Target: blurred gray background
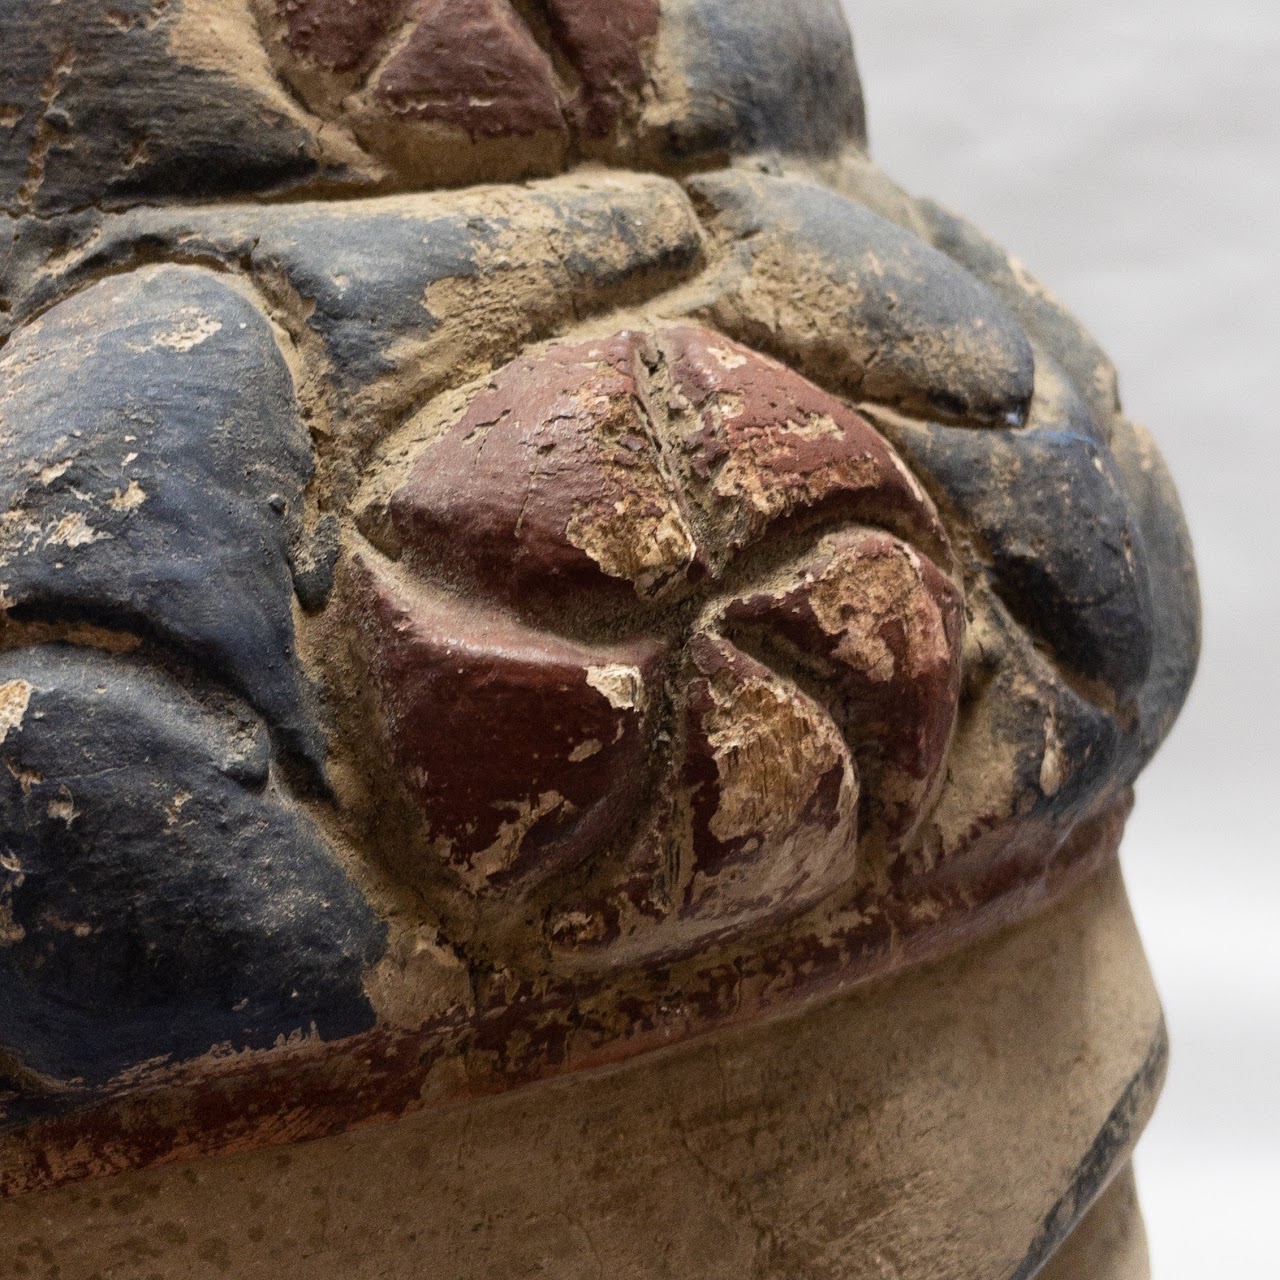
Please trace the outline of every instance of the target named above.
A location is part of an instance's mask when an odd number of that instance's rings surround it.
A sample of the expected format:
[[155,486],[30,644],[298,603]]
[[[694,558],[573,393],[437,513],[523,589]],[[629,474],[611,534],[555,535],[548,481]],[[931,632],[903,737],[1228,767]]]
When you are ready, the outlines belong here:
[[1205,649],[1197,687],[1176,730],[1141,782],[1123,856],[1132,897],[1167,1010],[1174,1052],[1166,1093],[1136,1160],[1157,1280],[1280,1276],[1274,1230],[1280,1203],[1280,852],[1273,817],[1280,750],[1276,636],[1280,631],[1280,541],[1274,509],[1280,473],[1280,2],[1261,0],[846,0],[864,79],[874,156],[904,187],[942,200],[1004,242],[1083,319],[1116,359],[1128,412],[1154,430],[1180,486],[1198,552],[1206,619]]

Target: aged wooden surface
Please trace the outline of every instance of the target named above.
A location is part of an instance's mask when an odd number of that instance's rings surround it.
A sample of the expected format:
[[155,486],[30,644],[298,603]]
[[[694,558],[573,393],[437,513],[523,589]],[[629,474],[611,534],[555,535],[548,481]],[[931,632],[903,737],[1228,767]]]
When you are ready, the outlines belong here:
[[[1031,1275],[1124,1166],[1160,1087],[1165,1047],[1160,1010],[1114,867],[1038,917],[950,958],[778,1020],[687,1043],[615,1068],[304,1145],[107,1179],[0,1202],[8,1265],[17,1280],[90,1280],[101,1275],[297,1280],[331,1275],[350,1280],[424,1273],[445,1280],[479,1276],[553,1274],[572,1280],[696,1277],[700,1280],[833,1280],[895,1274],[906,1280],[974,1280]],[[1048,1272],[1056,1280],[1143,1280],[1142,1271]],[[1096,1262],[1106,1239],[1085,1253]]]
[[[1176,496],[1152,440],[1123,416],[1112,368],[1091,337],[1004,251],[943,209],[905,194],[868,162],[853,54],[836,0],[614,0],[170,0],[11,5],[0,105],[0,1194],[14,1196],[94,1175],[291,1142],[620,1062],[700,1036],[783,1016],[979,942],[1109,874],[1135,778],[1172,724],[1194,673],[1199,628],[1194,569]],[[1043,1223],[1046,1258],[1100,1183]]]

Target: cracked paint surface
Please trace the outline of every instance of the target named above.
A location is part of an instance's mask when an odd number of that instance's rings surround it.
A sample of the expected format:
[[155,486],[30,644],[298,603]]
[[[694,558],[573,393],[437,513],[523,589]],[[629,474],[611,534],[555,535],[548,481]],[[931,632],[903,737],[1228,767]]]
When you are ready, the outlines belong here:
[[1106,356],[1019,264],[956,217],[899,191],[867,162],[852,48],[833,2],[347,0],[66,0],[14,11],[0,135],[0,1001],[0,1193],[208,1152],[301,1140],[416,1108],[614,1062],[866,982],[994,931],[1067,893],[1113,858],[1133,780],[1173,722],[1194,670],[1198,634],[1193,566],[1174,491],[1151,439],[1123,417]]

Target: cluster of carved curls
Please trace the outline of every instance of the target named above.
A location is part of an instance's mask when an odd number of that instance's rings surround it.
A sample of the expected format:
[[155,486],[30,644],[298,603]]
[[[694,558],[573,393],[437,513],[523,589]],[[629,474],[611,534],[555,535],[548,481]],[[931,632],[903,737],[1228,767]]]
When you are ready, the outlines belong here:
[[911,839],[940,784],[957,710],[964,600],[948,570],[948,540],[930,500],[888,444],[854,411],[783,366],[703,328],[681,326],[532,351],[501,370],[368,502],[361,522],[373,540],[353,561],[351,590],[367,636],[391,752],[424,826],[420,882],[431,883],[440,866],[473,901],[540,903],[552,945],[571,958],[662,959],[798,915],[849,884],[860,844],[891,851]]
[[642,47],[658,33],[658,0],[543,0],[517,8],[504,0],[277,0],[264,16],[286,58],[285,73],[312,106],[344,99],[357,116],[431,123],[465,132],[471,139],[543,133],[563,134],[572,126],[590,135],[606,135],[643,84]]

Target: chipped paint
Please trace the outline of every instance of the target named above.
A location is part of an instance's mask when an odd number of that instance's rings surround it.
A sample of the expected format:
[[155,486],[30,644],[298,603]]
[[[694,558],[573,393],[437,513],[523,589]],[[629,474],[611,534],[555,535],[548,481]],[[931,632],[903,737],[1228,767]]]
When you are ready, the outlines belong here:
[[92,529],[82,512],[73,512],[60,520],[50,528],[45,539],[45,546],[64,546],[75,548],[111,539],[112,535],[104,531]]
[[707,351],[725,370],[732,370],[740,368],[747,364],[749,359],[747,354],[738,350],[733,350],[725,346],[708,345]]
[[180,819],[181,812],[193,798],[193,793],[185,788],[176,790],[165,808],[166,824],[171,827],[176,825]]
[[812,800],[816,784],[830,772],[848,768],[841,742],[829,719],[776,682],[753,678],[741,683],[712,682],[714,708],[704,721],[718,774],[718,805],[708,825],[713,837],[724,843],[776,830],[789,831],[800,825],[806,808]]
[[532,798],[499,802],[493,807],[514,813],[511,818],[501,823],[496,838],[491,845],[468,858],[466,864],[460,868],[460,876],[470,891],[479,892],[496,876],[511,869],[521,856],[524,839],[538,822],[562,809],[572,814],[572,807],[563,795],[551,790]]
[[609,664],[602,666],[587,667],[586,680],[588,684],[602,694],[613,708],[623,710],[642,708],[644,704],[644,683],[642,674],[637,668],[618,664]]
[[696,560],[697,548],[687,523],[677,510],[645,492],[623,492],[603,513],[594,505],[580,507],[571,517],[564,533],[567,541],[590,556],[608,576],[632,582],[642,599],[660,594],[667,584],[680,578]]
[[847,561],[838,560],[816,579],[808,598],[820,626],[832,637],[840,637],[834,651],[842,661],[866,674],[874,682],[889,682],[895,678],[897,660],[884,631],[889,618],[905,633],[895,646],[908,667],[906,675],[915,676],[940,661],[948,662],[951,644],[945,633],[938,608],[921,584],[920,559],[915,551],[898,542],[884,555],[856,555]]
[[630,581],[643,599],[659,594],[667,583],[683,575],[696,559],[696,546],[689,526],[678,511],[649,494],[634,491],[622,493],[603,513],[593,505],[577,509],[565,529],[566,540],[590,556],[608,576]]
[[1059,791],[1070,770],[1070,763],[1067,757],[1059,734],[1054,716],[1050,714],[1044,720],[1044,748],[1039,773],[1039,786],[1045,796],[1051,797]]
[[222,322],[212,317],[203,315],[194,318],[171,330],[158,335],[154,340],[154,345],[180,353],[189,352],[222,330]]
[[21,728],[35,687],[23,678],[11,680],[0,685],[0,745],[5,742],[11,731]]
[[135,510],[147,500],[147,495],[136,480],[130,480],[128,485],[122,490],[117,490],[106,504],[113,510],[121,512],[130,512]]
[[67,827],[71,826],[78,814],[71,792],[66,786],[61,786],[56,796],[46,804],[46,813],[50,819],[63,822]]

